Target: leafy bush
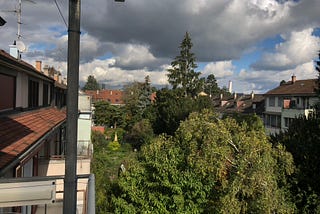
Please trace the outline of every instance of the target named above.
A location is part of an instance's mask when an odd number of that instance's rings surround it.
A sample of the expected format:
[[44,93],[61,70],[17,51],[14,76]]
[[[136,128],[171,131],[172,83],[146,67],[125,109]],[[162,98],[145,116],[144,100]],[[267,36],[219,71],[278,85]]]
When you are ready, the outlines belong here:
[[107,149],[111,151],[115,151],[119,149],[121,146],[119,142],[117,141],[111,141],[113,142],[109,142],[107,148]]

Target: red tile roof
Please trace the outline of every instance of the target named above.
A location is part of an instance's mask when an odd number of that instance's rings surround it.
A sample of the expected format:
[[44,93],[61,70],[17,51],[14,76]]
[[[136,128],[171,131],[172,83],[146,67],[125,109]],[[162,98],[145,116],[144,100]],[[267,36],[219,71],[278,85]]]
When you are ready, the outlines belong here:
[[102,90],[86,90],[84,93],[88,95],[92,96],[93,103],[94,102],[99,101],[103,101],[102,100],[110,102],[112,104],[124,104],[123,99],[123,91],[119,90],[108,90],[104,89]]
[[318,84],[317,79],[308,79],[306,80],[297,80],[293,83],[292,81],[282,84],[279,86],[267,92],[265,95],[293,95],[312,94],[316,95],[316,89],[318,88]]
[[26,151],[29,147],[35,143],[43,136],[58,125],[66,120],[66,115],[65,111],[54,108],[47,108],[13,115],[0,118],[0,170],[4,167]]
[[105,128],[102,126],[94,126],[90,129],[93,131],[102,132],[100,133],[104,134]]

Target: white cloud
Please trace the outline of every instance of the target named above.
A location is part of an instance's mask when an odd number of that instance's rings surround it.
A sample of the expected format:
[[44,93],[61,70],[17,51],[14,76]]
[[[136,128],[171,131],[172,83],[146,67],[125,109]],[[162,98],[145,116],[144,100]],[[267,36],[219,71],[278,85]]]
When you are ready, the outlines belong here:
[[116,59],[116,65],[125,66],[138,66],[143,67],[155,61],[156,61],[156,59],[150,51],[148,46],[137,44],[127,44],[125,45],[117,46],[118,50],[116,50],[118,56],[114,59]]
[[216,79],[227,77],[232,75],[234,72],[235,67],[233,66],[231,61],[221,61],[217,62],[211,62],[207,64],[201,72],[202,74],[202,76],[207,76],[210,74],[214,74]]
[[143,82],[146,76],[149,75],[152,84],[157,85],[164,85],[168,84],[166,75],[167,73],[166,69],[151,72],[145,69],[133,70],[125,70],[114,66],[116,61],[113,57],[112,59],[100,60],[96,60],[80,65],[80,77],[81,75],[80,82],[86,82],[89,75],[93,75],[97,80],[98,82],[103,83],[110,87],[121,87],[126,84],[135,81]]
[[286,41],[276,45],[275,49],[275,53],[265,53],[259,61],[253,65],[253,68],[258,69],[262,69],[269,70],[267,69],[278,70],[282,70],[295,67],[299,65],[304,63],[309,62],[314,59],[317,54],[319,47],[320,42],[320,38],[312,35],[313,29],[309,28],[298,32],[291,32],[290,34],[282,35],[282,37]]

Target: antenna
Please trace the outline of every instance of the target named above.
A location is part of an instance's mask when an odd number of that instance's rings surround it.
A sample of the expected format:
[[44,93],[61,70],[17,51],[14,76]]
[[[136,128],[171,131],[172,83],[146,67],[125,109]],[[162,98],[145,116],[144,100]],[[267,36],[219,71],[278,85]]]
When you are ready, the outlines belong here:
[[[20,40],[22,38],[21,31],[21,24],[23,24],[21,20],[22,10],[22,0],[18,0],[18,5],[17,5],[15,10],[8,10],[5,12],[13,12],[17,14],[17,40]],[[35,2],[31,0],[24,0],[30,2],[35,4]]]

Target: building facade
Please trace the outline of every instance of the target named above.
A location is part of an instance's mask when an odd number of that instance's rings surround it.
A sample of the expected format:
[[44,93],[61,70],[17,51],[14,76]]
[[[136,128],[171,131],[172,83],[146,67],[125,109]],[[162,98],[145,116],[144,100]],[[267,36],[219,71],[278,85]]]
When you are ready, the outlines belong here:
[[301,116],[306,117],[313,113],[315,104],[319,101],[316,92],[318,85],[317,79],[297,80],[296,76],[292,75],[291,81],[284,82],[277,87],[269,91],[265,95],[265,102],[264,123],[266,130],[267,134],[275,134],[280,132],[280,130],[285,130],[289,127],[292,120]]
[[[41,176],[45,175],[41,173],[48,170],[48,164],[42,165],[42,161],[47,163],[51,156],[64,154],[66,111],[65,113],[66,98],[66,86],[60,82],[56,81],[51,77],[38,70],[34,67],[21,59],[17,48],[13,45],[10,49],[10,54],[0,49],[0,89],[2,94],[0,100],[0,178],[4,179],[27,178]],[[5,207],[0,207],[0,213],[10,212],[27,213],[36,213],[37,206],[32,205],[27,206]],[[59,103],[59,106],[54,104]]]

